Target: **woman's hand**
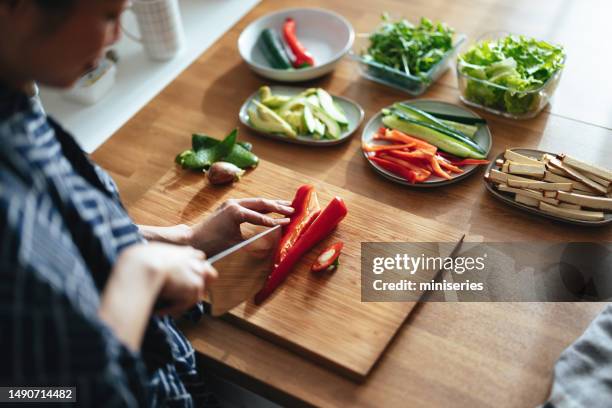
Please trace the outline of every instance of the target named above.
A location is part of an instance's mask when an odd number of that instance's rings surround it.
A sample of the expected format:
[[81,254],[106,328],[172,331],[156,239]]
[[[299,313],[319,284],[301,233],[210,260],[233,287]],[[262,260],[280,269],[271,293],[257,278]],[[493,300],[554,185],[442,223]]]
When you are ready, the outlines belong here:
[[154,303],[158,299],[164,303],[164,309],[160,313],[177,314],[186,310],[202,299],[206,286],[217,277],[217,272],[205,259],[204,253],[191,247],[159,243],[133,245],[122,252],[117,261],[102,294],[99,316],[127,346],[135,350],[139,348],[146,324],[151,314]]
[[224,202],[216,211],[201,222],[193,227],[189,241],[190,245],[204,251],[211,256],[241,241],[242,237],[240,227],[241,223],[247,223],[269,227],[288,224],[289,218],[274,218],[265,214],[274,213],[289,216],[294,212],[290,202],[281,200],[272,200],[260,198],[247,198],[245,199],[234,199]]

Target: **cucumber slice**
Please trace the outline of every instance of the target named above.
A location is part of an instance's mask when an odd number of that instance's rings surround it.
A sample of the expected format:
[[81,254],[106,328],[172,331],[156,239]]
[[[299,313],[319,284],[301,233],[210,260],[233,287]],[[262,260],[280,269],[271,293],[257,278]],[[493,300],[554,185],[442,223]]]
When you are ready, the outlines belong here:
[[387,127],[396,129],[424,140],[436,146],[442,150],[458,157],[464,158],[485,159],[486,154],[475,151],[455,138],[436,129],[423,124],[419,124],[415,121],[410,121],[402,119],[395,115],[388,115],[383,118],[383,122]]
[[413,119],[422,122],[427,123],[436,127],[443,131],[444,130],[457,133],[465,138],[469,138],[469,136],[457,130],[446,125],[437,118],[425,112],[410,105],[402,103],[397,103],[393,105],[393,108],[400,111],[404,114],[407,115]]
[[314,134],[317,129],[316,119],[314,117],[311,109],[308,103],[304,107],[303,114],[303,118],[304,124],[306,129],[309,134]]
[[468,125],[487,124],[486,120],[481,118],[475,118],[463,116],[459,116],[450,114],[436,113],[438,112],[423,111],[441,120],[453,121],[453,122],[466,124]]
[[335,104],[333,99],[331,95],[320,87],[317,91],[317,96],[320,102],[322,109],[333,119],[339,123],[347,125],[348,124],[348,120],[345,115]]
[[433,130],[450,137],[454,138],[458,142],[464,145],[472,150],[477,153],[483,154],[486,153],[483,148],[466,135],[452,130],[446,127],[437,126],[427,122],[416,120],[412,117],[406,114],[405,111],[392,108],[393,115],[397,116],[400,120],[414,124],[420,126],[426,127]]
[[446,125],[459,131],[462,133],[466,134],[468,136],[473,140],[478,130],[477,126],[470,125],[462,123],[446,120],[441,119],[441,123],[442,122]]
[[338,123],[330,116],[322,108],[310,105],[314,116],[318,119],[326,126],[325,135],[333,139],[338,139],[341,134],[341,129]]

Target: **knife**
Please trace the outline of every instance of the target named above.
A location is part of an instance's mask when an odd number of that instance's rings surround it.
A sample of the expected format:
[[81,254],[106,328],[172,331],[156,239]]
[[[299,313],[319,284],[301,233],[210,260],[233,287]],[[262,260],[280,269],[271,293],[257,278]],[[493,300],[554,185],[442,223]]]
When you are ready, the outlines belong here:
[[[463,243],[465,238],[465,234],[463,234],[459,241],[456,243],[451,252],[447,257],[454,259],[457,255]],[[449,271],[443,268],[438,270],[432,280],[436,282],[440,281],[444,273]],[[419,302],[424,302],[428,300],[432,295],[432,291],[426,291],[420,296]]]
[[212,264],[218,272],[218,278],[207,288],[208,300],[211,305],[211,315],[216,316],[222,315],[256,294],[263,287],[272,267],[274,254],[281,237],[281,226],[276,226],[259,233],[229,248],[210,258],[208,262]]

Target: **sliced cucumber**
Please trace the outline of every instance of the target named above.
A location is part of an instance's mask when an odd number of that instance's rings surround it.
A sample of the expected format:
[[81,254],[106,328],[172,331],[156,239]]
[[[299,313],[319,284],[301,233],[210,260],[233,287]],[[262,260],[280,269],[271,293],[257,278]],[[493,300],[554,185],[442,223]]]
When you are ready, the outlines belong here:
[[341,129],[338,123],[329,115],[322,108],[310,105],[314,116],[322,122],[325,126],[325,135],[333,139],[338,139],[341,134]]
[[445,120],[441,119],[441,123],[442,122],[448,126],[453,128],[465,134],[471,138],[473,139],[475,136],[479,128],[476,126],[461,123],[448,120]]
[[443,134],[451,137],[457,140],[457,142],[461,143],[472,150],[476,153],[484,154],[486,153],[483,148],[466,135],[455,131],[446,127],[442,127],[429,123],[422,121],[416,120],[412,117],[406,114],[405,111],[393,108],[392,111],[395,116],[404,121],[409,122],[413,124],[431,129]]
[[439,129],[457,133],[465,138],[469,138],[469,136],[453,128],[448,126],[438,119],[438,118],[410,105],[403,103],[397,103],[393,105],[393,108],[400,111],[404,114],[410,117],[415,120],[429,124]]
[[387,127],[395,129],[420,138],[436,146],[442,150],[458,157],[465,158],[486,159],[485,153],[478,152],[453,137],[425,124],[419,124],[415,121],[402,119],[395,115],[388,115],[383,118],[383,122]]
[[317,90],[317,95],[320,102],[321,106],[329,116],[341,124],[348,124],[348,120],[345,115],[336,105],[332,97],[329,93],[319,87]]
[[464,124],[471,125],[483,124],[487,124],[486,120],[481,118],[475,118],[463,116],[460,116],[449,114],[440,113],[428,111],[423,111],[437,118]]

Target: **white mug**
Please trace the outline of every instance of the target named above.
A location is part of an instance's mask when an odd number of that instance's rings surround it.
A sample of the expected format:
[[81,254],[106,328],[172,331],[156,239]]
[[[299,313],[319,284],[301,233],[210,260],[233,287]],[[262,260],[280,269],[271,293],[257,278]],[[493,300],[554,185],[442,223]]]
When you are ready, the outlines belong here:
[[185,40],[185,35],[178,4],[178,0],[132,0],[129,4],[127,10],[133,12],[136,17],[140,33],[140,37],[136,36],[122,27],[123,32],[130,38],[142,44],[146,52],[151,59],[158,60],[168,60],[174,57],[180,51],[184,44]]

